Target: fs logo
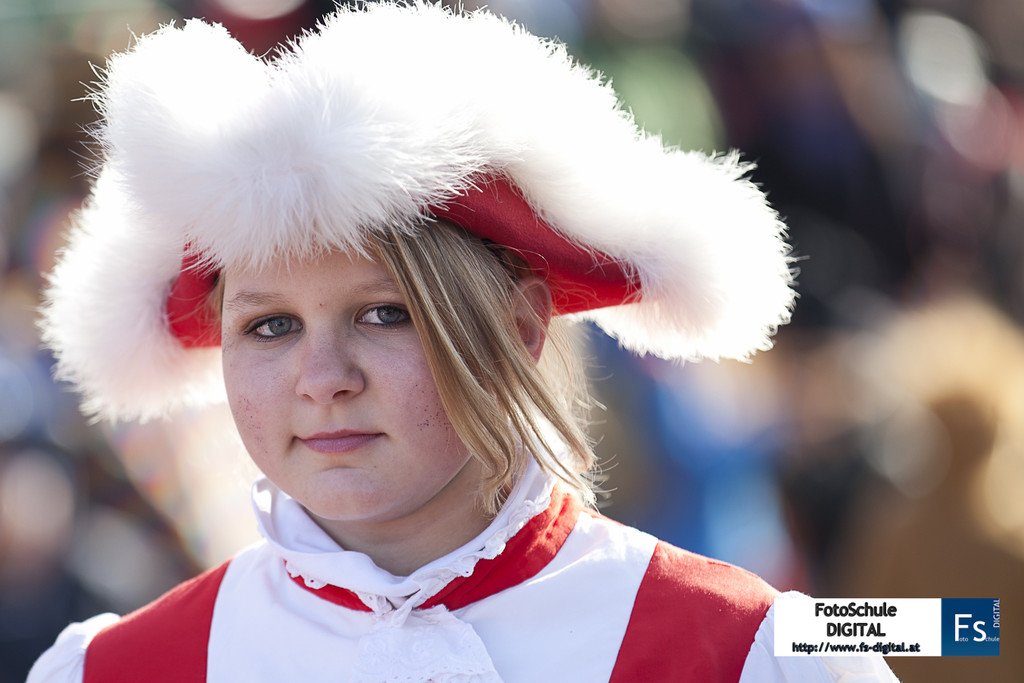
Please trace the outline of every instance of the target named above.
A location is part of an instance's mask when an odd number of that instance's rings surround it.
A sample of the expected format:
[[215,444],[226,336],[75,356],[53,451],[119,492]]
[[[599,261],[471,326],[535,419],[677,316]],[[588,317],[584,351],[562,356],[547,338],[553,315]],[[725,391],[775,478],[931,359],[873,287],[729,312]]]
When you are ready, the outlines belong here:
[[999,656],[1000,611],[1000,599],[954,599],[942,598],[942,656]]

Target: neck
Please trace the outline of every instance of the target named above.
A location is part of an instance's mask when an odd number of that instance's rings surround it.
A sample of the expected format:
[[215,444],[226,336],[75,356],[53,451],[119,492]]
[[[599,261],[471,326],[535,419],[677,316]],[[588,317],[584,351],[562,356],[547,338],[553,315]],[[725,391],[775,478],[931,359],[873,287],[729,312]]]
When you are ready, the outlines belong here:
[[364,553],[380,568],[396,576],[407,576],[429,563],[455,550],[479,535],[493,519],[484,513],[479,501],[480,465],[475,459],[471,459],[434,499],[411,515],[384,521],[343,521],[323,519],[306,511],[343,549]]

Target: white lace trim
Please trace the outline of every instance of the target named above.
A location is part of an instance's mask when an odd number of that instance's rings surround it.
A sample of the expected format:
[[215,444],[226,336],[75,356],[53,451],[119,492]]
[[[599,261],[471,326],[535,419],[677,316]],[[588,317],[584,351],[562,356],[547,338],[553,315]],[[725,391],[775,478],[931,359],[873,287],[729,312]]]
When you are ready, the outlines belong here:
[[301,578],[305,586],[312,589],[317,590],[329,585],[324,581],[319,580],[309,577],[303,576],[300,570],[294,567],[290,560],[285,559],[285,567],[288,574],[294,579]]

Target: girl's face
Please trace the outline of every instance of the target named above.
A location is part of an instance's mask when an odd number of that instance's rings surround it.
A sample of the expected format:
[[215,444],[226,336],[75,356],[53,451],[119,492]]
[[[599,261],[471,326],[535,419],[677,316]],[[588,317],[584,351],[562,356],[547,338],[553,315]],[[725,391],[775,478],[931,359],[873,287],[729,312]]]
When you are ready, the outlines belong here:
[[443,409],[422,345],[394,280],[383,266],[361,257],[338,253],[314,260],[293,262],[260,272],[231,270],[225,274],[222,339],[225,381],[232,413],[249,454],[270,480],[301,503],[334,538],[350,549],[359,549],[360,538],[392,537],[406,530],[421,534],[425,526],[476,515],[476,496],[482,479],[480,469],[456,434]]

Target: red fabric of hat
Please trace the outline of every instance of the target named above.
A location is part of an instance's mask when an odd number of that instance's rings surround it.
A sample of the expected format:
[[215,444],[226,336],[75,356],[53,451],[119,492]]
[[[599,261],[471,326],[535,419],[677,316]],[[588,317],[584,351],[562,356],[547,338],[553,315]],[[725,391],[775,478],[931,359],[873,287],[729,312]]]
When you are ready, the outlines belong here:
[[[475,235],[518,253],[534,271],[544,274],[551,288],[555,314],[571,314],[640,299],[639,283],[628,275],[621,264],[606,254],[584,248],[566,239],[538,216],[509,181],[499,177],[486,180],[444,206],[432,207],[431,214],[456,224]],[[180,274],[169,291],[166,306],[168,322],[173,333],[186,348],[218,346],[221,342],[218,322],[205,305],[216,282],[218,271],[202,267],[198,256],[186,247]]]

